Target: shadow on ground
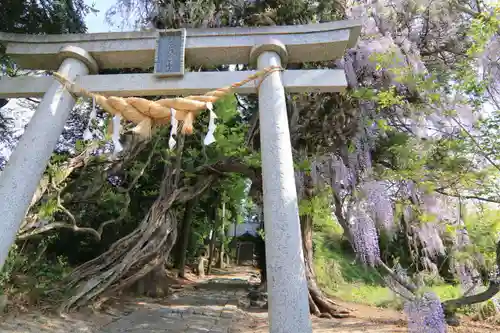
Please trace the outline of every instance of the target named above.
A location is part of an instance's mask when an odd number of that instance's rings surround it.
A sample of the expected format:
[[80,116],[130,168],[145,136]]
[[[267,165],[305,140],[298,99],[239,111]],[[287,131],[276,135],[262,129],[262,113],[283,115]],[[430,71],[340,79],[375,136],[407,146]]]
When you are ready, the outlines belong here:
[[[33,313],[7,316],[0,319],[0,333],[124,333],[241,333],[269,333],[267,310],[238,308],[238,299],[248,293],[249,279],[256,272],[245,268],[228,271],[213,270],[215,274],[204,280],[191,282],[168,297],[162,299],[132,298],[123,299],[106,310],[107,314],[75,313],[66,318]],[[348,304],[355,309],[354,318],[334,319],[313,318],[314,333],[351,333],[360,332],[383,333],[398,333],[407,332],[405,321],[401,319],[400,313],[356,304]],[[465,322],[460,328],[449,328],[449,333],[489,333],[498,332],[498,327],[481,323]],[[111,314],[112,309],[117,309],[117,313]]]
[[196,289],[221,290],[245,290],[249,288],[250,284],[248,280],[242,279],[218,278],[213,278],[206,281],[206,282],[194,284],[193,287]]

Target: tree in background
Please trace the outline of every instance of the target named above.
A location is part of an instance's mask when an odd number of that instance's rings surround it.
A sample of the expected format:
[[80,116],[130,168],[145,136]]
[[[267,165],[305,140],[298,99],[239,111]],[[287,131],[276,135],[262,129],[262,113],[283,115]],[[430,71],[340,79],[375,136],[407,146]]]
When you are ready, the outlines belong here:
[[85,16],[91,11],[91,7],[85,4],[83,0],[56,0],[42,1],[20,0],[4,0],[0,5],[0,31],[4,32],[21,33],[44,34],[79,33],[87,31],[84,21]]

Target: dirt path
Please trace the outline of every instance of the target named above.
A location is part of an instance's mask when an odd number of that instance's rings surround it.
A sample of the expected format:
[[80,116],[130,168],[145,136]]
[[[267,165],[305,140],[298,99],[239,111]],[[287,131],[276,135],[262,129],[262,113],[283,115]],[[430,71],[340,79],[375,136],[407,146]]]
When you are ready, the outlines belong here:
[[[64,333],[68,332],[77,333],[190,333],[261,333],[268,332],[267,311],[252,311],[239,308],[237,300],[247,293],[248,283],[252,276],[253,271],[240,268],[229,273],[222,273],[186,285],[165,299],[133,299],[122,299],[112,307],[101,313],[80,312],[64,318],[37,313],[10,315],[1,318],[0,333]],[[367,332],[376,333],[383,332],[390,333],[407,332],[404,317],[398,312],[385,309],[380,309],[367,306],[342,303],[341,305],[353,310],[353,318],[341,319],[329,319],[313,318],[314,333],[336,332],[341,333]],[[467,332],[482,333],[498,332],[498,327],[478,323],[468,322],[459,328],[451,328],[449,332],[465,333]]]

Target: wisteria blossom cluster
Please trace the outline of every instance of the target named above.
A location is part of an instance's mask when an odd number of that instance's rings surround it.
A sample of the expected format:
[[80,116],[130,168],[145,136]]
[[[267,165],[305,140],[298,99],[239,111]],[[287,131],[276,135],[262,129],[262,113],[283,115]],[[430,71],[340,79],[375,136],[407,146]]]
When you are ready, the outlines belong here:
[[440,225],[434,222],[421,222],[416,228],[416,232],[420,240],[424,247],[424,252],[429,256],[433,258],[437,257],[439,255],[444,254],[445,247],[441,238],[441,234]]
[[371,266],[375,266],[380,257],[380,252],[378,240],[378,235],[374,220],[370,216],[367,212],[365,203],[359,202],[354,204],[351,210],[349,219],[350,229],[352,236],[354,248],[357,256],[362,262]]
[[[455,270],[459,278],[462,290],[465,295],[475,294],[479,292],[480,283],[481,281],[480,274],[473,264],[470,260],[463,260],[455,262]],[[463,225],[463,221],[459,220],[458,224],[462,227],[457,230],[455,240],[455,246],[458,250],[462,250],[470,244],[470,239],[468,233],[466,229]]]
[[425,194],[420,196],[420,200],[427,213],[435,217],[436,221],[456,222],[460,220],[460,206],[456,198],[449,198],[445,196],[434,193],[432,194]]
[[408,333],[443,333],[447,332],[447,329],[444,312],[439,298],[433,292],[427,292],[411,301],[405,302],[404,311],[408,319]]
[[470,265],[467,263],[459,262],[461,263],[456,263],[455,268],[459,278],[462,290],[465,295],[472,294],[474,293],[475,286],[477,282],[473,273],[473,269],[471,269]]
[[369,146],[361,137],[358,137],[353,139],[355,146],[356,151],[349,155],[349,163],[352,168],[356,168],[362,171],[366,170],[370,170],[372,166],[372,162],[370,153]]
[[392,230],[394,226],[394,212],[391,201],[387,194],[386,186],[385,186],[384,182],[372,180],[372,181],[365,182],[362,186],[362,191],[366,197],[367,202],[378,225],[386,230]]
[[428,257],[424,256],[420,260],[422,265],[426,270],[427,272],[432,274],[436,277],[440,276],[439,275],[439,269],[437,265],[431,260]]
[[332,183],[332,187],[336,189],[338,193],[342,187],[346,188],[355,184],[355,177],[353,173],[349,168],[347,168],[342,159],[335,155],[331,155],[328,166],[333,176]]

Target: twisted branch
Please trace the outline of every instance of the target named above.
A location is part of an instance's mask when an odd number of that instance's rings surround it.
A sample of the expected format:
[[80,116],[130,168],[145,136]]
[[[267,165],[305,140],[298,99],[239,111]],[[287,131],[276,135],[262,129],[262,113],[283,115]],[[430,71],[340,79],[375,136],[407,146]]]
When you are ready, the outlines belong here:
[[[71,222],[69,223],[59,221],[50,223],[32,230],[28,229],[34,224],[25,222],[18,235],[17,240],[25,240],[55,229],[68,229],[76,232],[89,234],[94,237],[96,241],[100,241],[105,227],[122,221],[127,215],[128,211],[128,207],[131,201],[130,192],[134,187],[143,175],[146,169],[150,164],[160,137],[158,136],[151,149],[145,163],[137,175],[133,179],[126,189],[119,188],[118,191],[125,195],[124,205],[118,217],[113,219],[108,220],[102,223],[97,230],[89,227],[79,227],[75,217],[62,203],[61,194],[64,189],[59,187],[76,168],[86,165],[86,161],[84,157],[89,157],[92,150],[93,145],[88,148],[81,154],[67,163],[71,167],[65,170],[63,177],[56,179],[51,179],[50,184],[45,186],[42,194],[36,194],[33,200],[38,201],[45,192],[51,187],[56,190],[56,196],[57,208],[67,216]],[[111,169],[116,170],[116,166]],[[120,166],[124,163],[119,162]],[[26,221],[30,221],[29,217]],[[97,191],[101,188],[99,187]]]

